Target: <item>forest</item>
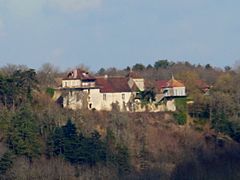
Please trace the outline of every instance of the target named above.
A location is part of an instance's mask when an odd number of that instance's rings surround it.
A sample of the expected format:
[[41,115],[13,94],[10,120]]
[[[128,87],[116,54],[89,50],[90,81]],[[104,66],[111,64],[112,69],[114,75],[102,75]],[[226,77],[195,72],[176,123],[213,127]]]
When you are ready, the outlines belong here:
[[[187,97],[177,101],[177,112],[139,113],[119,112],[117,108],[109,112],[102,111],[76,110],[64,109],[52,99],[54,88],[61,85],[61,80],[66,74],[68,70],[62,71],[57,67],[51,64],[44,64],[36,70],[23,65],[7,65],[0,68],[0,179],[64,179],[68,180],[87,179],[214,179],[240,179],[240,173],[240,68],[227,66],[223,68],[214,67],[210,64],[198,65],[185,61],[177,62],[166,60],[158,60],[153,64],[146,65],[138,63],[125,69],[109,68],[102,68],[91,74],[100,75],[127,75],[130,71],[135,71],[149,81],[170,79],[173,75],[185,84],[187,91]],[[199,87],[199,79],[209,85],[210,89],[208,93],[204,93]],[[79,68],[90,70],[85,65],[78,65]]]

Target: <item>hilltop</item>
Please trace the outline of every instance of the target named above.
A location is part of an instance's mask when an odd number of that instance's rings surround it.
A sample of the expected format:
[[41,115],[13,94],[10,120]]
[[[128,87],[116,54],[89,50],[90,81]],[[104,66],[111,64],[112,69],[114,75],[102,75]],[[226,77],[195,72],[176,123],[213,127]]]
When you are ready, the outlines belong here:
[[[175,63],[163,60],[156,62],[154,67],[143,67],[138,64],[130,69],[136,71],[149,81],[159,79],[166,80],[173,75],[186,85],[188,98],[177,100],[175,112],[120,112],[118,108],[114,108],[110,111],[100,111],[84,109],[78,110],[73,110],[62,107],[52,99],[54,88],[58,86],[65,73],[60,72],[52,66],[48,65],[42,67],[46,67],[37,71],[28,68],[7,66],[1,69],[0,84],[0,172],[2,179],[14,179],[18,178],[27,179],[87,179],[91,178],[106,179],[222,179],[230,178],[239,179],[239,165],[240,160],[239,153],[240,130],[239,111],[239,72],[226,67],[225,69],[214,68],[209,65],[204,66],[192,65],[186,62],[179,62]],[[96,74],[120,75],[129,72],[129,67],[124,70],[102,70]],[[210,90],[206,93],[202,86],[210,86]]]

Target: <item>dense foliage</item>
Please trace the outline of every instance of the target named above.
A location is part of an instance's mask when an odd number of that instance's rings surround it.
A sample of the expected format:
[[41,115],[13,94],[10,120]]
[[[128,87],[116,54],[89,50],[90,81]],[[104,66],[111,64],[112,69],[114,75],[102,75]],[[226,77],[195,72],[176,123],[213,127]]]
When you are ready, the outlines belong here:
[[183,125],[186,124],[187,120],[187,109],[186,98],[177,98],[176,100],[175,98],[175,103],[177,108],[175,114],[174,112],[174,116],[176,120],[179,125]]
[[10,121],[10,125],[8,129],[7,138],[7,143],[9,148],[17,155],[24,155],[31,160],[35,157],[39,156],[41,153],[41,147],[39,137],[39,132],[36,121],[33,114],[28,106],[26,105],[17,111]]
[[48,147],[47,154],[50,156],[61,156],[65,158],[65,159],[73,164],[88,164],[92,166],[99,162],[106,162],[106,145],[100,138],[100,136],[98,132],[93,132],[90,137],[85,137],[82,133],[78,134],[75,125],[69,120],[65,126],[60,127],[56,128],[52,135],[49,137],[48,142]]

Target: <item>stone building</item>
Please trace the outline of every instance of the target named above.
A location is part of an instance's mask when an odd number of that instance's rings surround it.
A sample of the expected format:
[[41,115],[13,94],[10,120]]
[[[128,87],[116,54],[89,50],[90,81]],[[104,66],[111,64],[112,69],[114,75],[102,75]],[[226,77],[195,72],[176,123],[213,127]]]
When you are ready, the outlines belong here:
[[158,93],[163,95],[165,97],[185,97],[186,95],[186,90],[185,86],[181,81],[177,80],[172,76],[172,79],[168,80],[157,80],[156,83],[156,87],[158,91]]
[[[117,108],[121,111],[139,112],[145,109],[150,109],[141,106],[141,100],[137,98],[137,94],[142,91],[145,91],[145,80],[136,73],[131,71],[127,76],[117,76],[113,77],[105,75],[106,76],[94,76],[87,72],[79,69],[76,69],[68,73],[66,77],[62,79],[62,83],[60,88],[56,89],[56,93],[62,97],[62,103],[63,107],[75,110],[77,109],[102,110],[110,111],[114,108]],[[170,108],[167,106],[170,102],[171,107],[173,107],[174,103],[174,98],[186,96],[185,87],[183,83],[174,79],[174,76],[171,80],[165,81],[159,80],[158,82],[157,80],[154,88],[157,89],[156,101],[148,104],[152,112],[163,111],[164,109],[173,111],[175,108]],[[156,104],[164,98],[167,100],[166,107],[158,107],[153,104]],[[137,107],[141,109],[135,108]]]
[[57,90],[61,92],[63,99],[63,107],[73,109],[83,109],[83,108],[99,110],[105,110],[110,111],[114,105],[118,107],[120,111],[131,111],[131,104],[133,101],[135,94],[136,96],[136,91],[140,90],[144,90],[144,79],[140,78],[132,77],[129,75],[125,77],[111,77],[107,76],[96,77],[91,75],[87,72],[79,69],[75,69],[69,73],[62,81],[62,86]]

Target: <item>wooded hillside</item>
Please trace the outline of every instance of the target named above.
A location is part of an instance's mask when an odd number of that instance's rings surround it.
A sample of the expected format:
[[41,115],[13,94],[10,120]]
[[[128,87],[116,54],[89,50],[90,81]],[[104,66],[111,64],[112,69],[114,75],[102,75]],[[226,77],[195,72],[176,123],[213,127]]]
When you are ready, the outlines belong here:
[[[149,81],[169,79],[173,74],[178,79],[185,83],[187,89],[188,97],[177,102],[177,112],[145,113],[135,113],[119,112],[116,107],[112,112],[102,112],[83,110],[75,111],[64,109],[52,100],[53,88],[58,86],[62,77],[65,73],[60,71],[52,65],[48,64],[43,65],[40,69],[36,70],[23,66],[8,65],[0,69],[0,179],[142,179],[239,179],[240,175],[240,145],[240,113],[240,72],[236,69],[232,70],[229,66],[223,69],[213,67],[209,64],[205,65],[193,65],[188,62],[173,62],[166,60],[160,60],[151,65],[137,64],[121,70],[115,68],[101,69],[95,74],[102,75],[126,75],[131,69],[137,72]],[[207,94],[200,88],[199,80],[209,85],[210,90]]]

